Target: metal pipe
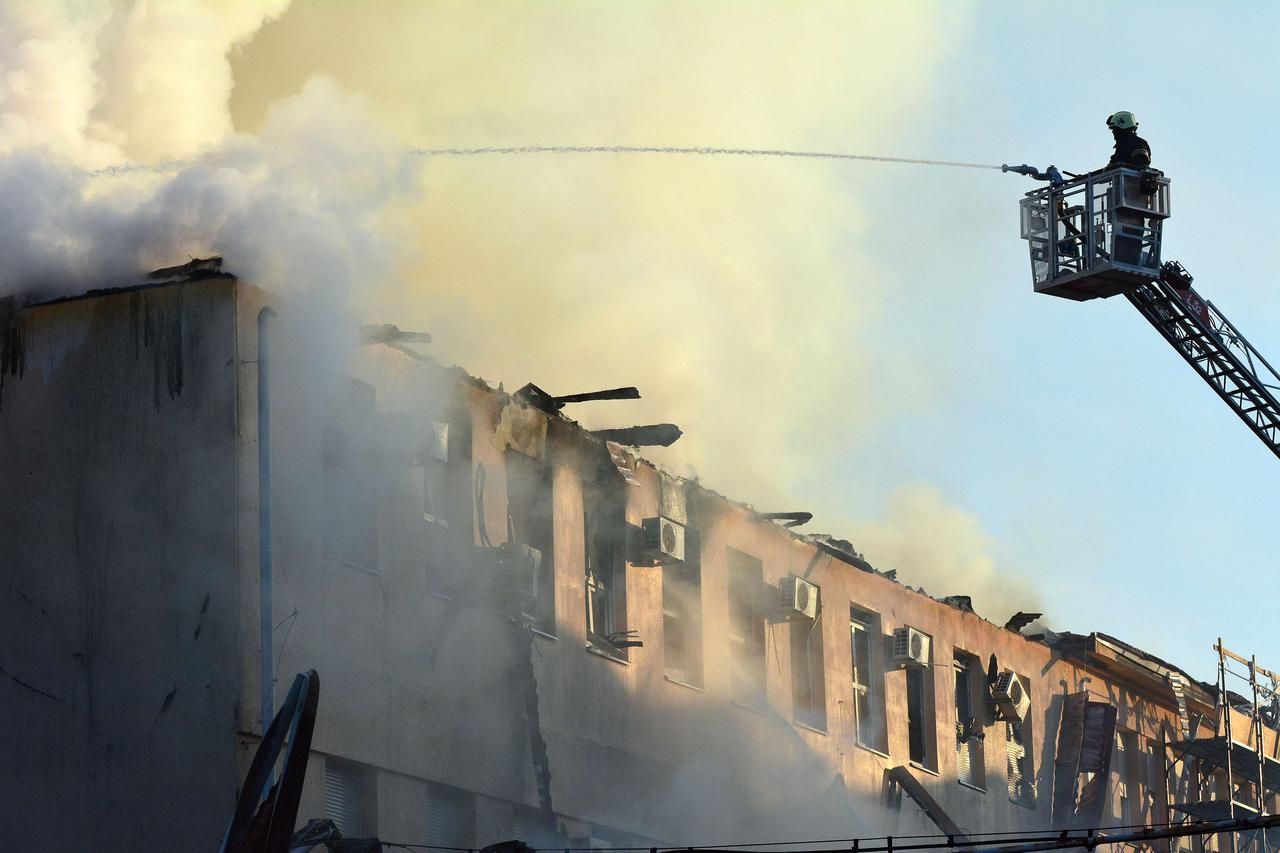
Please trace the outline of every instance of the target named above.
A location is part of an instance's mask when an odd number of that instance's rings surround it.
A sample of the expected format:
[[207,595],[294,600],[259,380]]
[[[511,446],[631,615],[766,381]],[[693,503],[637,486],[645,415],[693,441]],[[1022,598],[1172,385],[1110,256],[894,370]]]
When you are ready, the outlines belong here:
[[270,307],[265,307],[258,313],[257,332],[257,411],[259,542],[260,640],[260,662],[262,727],[264,732],[274,716],[273,626],[272,589],[272,528],[269,371],[269,349],[268,328],[270,318],[276,315]]

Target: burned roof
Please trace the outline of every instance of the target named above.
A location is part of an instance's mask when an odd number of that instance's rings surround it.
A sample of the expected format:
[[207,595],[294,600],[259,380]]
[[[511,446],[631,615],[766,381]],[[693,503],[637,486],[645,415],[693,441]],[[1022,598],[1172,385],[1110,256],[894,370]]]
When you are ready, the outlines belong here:
[[80,293],[56,297],[50,297],[37,290],[29,292],[21,302],[21,307],[36,307],[62,303],[112,294],[141,291],[207,279],[219,279],[236,280],[236,275],[222,270],[222,257],[215,256],[209,258],[193,259],[186,264],[158,269],[146,274],[143,282],[89,289]]

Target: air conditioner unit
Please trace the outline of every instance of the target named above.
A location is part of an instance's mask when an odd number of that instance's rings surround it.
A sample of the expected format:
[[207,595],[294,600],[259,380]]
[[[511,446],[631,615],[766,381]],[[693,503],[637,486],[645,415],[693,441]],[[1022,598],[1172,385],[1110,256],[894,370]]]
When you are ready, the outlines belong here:
[[930,659],[930,637],[914,628],[907,626],[895,630],[893,634],[892,658],[896,665],[914,668],[928,667]]
[[684,525],[662,516],[643,518],[641,541],[642,559],[657,563],[662,563],[674,561],[683,561],[685,557],[685,530]]
[[817,618],[819,602],[819,592],[818,587],[799,577],[790,575],[781,579],[780,586],[782,606],[787,618],[792,619],[806,618],[812,620]]
[[1031,702],[1026,686],[1020,677],[1011,671],[1005,671],[997,679],[992,688],[992,698],[995,702],[997,718],[1008,722],[1021,722],[1030,710]]

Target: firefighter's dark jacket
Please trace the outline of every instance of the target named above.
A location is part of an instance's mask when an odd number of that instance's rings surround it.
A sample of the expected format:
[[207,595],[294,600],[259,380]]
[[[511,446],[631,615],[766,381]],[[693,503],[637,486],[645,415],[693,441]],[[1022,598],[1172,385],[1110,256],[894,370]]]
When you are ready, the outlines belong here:
[[1134,131],[1113,131],[1115,142],[1115,149],[1107,167],[1122,166],[1130,166],[1140,168],[1150,167],[1151,161],[1151,156],[1149,144]]

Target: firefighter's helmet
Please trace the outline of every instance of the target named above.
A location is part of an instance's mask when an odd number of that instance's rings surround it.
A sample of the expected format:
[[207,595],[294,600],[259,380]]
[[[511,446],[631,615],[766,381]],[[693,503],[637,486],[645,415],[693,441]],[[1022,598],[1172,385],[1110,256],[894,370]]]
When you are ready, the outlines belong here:
[[1138,126],[1138,122],[1132,113],[1128,111],[1118,111],[1109,116],[1107,120],[1107,126],[1115,130],[1135,130]]

